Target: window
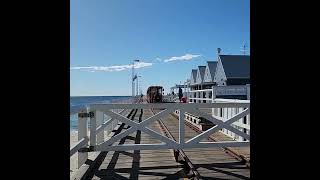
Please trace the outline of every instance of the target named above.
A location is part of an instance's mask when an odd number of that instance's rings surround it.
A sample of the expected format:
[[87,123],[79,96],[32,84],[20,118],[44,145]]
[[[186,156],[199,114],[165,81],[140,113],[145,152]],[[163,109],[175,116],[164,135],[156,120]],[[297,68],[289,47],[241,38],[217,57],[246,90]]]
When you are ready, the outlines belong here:
[[247,124],[247,117],[246,115],[243,119],[243,124]]

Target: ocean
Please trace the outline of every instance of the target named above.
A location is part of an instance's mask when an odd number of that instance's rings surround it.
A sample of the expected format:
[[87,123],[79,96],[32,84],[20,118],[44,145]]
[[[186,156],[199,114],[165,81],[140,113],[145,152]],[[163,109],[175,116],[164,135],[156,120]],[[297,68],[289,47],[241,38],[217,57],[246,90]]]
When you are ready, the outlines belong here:
[[[70,97],[70,107],[81,105],[87,105],[97,103],[111,103],[120,102],[128,99],[132,96],[77,96],[73,97]],[[78,130],[77,129],[77,114],[73,114],[75,115],[70,116],[70,131]]]

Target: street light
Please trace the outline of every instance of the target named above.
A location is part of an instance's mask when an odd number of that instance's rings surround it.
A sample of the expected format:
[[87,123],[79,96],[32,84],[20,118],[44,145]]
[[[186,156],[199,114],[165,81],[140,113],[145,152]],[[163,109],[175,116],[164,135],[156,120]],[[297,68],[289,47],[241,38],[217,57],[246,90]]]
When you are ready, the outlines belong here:
[[141,60],[133,60],[132,69],[132,96],[133,98],[135,94],[134,90],[135,90],[134,82],[135,78],[134,71],[134,64],[135,62],[139,62]]
[[137,82],[136,87],[136,93],[137,97],[139,94],[138,87],[139,87],[138,84],[139,82],[138,77],[142,77],[140,76],[138,76],[136,75]]

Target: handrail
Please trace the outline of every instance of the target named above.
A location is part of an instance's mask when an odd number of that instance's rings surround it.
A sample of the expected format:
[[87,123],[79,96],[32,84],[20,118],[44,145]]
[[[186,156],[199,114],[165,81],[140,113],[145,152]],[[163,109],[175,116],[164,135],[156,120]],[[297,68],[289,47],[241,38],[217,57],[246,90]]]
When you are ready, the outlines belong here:
[[209,92],[213,90],[211,89],[202,89],[200,90],[192,90],[188,92]]
[[70,156],[72,156],[74,154],[80,149],[84,146],[85,146],[85,144],[89,141],[88,137],[85,137],[80,140],[74,145],[70,148]]

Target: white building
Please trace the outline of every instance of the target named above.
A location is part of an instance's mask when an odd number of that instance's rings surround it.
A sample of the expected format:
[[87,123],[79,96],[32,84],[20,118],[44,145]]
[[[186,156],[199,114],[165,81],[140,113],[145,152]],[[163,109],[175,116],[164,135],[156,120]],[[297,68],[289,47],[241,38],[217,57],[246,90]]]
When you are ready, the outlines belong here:
[[[214,101],[234,101],[235,99],[250,100],[250,56],[246,55],[222,55],[218,54],[217,61],[207,61],[207,66],[200,66],[196,69],[192,69],[191,73],[190,84],[189,103],[210,103]],[[216,108],[208,113],[227,119],[242,111],[244,109],[238,108]],[[250,114],[232,124],[232,126],[250,135]],[[223,128],[221,132],[239,141],[246,140]],[[198,126],[202,123],[200,120],[195,121],[193,116],[192,118],[192,122],[196,122]],[[187,119],[191,119],[189,116]]]

